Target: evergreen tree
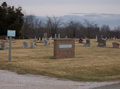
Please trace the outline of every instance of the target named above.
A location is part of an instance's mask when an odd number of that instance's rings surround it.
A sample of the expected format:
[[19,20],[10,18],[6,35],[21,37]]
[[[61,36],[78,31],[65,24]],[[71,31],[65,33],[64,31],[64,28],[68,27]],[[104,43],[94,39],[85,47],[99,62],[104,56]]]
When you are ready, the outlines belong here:
[[22,7],[15,8],[14,6],[7,6],[7,3],[5,2],[4,1],[0,7],[0,35],[7,35],[7,30],[16,30],[16,36],[19,36],[19,31],[20,31],[24,21],[23,18],[24,14],[20,11],[22,11]]

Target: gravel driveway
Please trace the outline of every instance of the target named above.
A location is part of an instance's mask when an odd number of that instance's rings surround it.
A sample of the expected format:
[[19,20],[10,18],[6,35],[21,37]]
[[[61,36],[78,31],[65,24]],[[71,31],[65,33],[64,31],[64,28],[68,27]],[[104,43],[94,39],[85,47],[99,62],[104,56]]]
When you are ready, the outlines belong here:
[[0,70],[0,89],[91,89],[97,87],[108,85],[115,84],[119,83],[120,81],[102,82],[80,82],[82,81],[78,82],[79,81],[64,80],[62,79],[49,77],[40,75],[28,75],[30,74],[24,75],[20,75],[16,73],[7,71],[8,70]]

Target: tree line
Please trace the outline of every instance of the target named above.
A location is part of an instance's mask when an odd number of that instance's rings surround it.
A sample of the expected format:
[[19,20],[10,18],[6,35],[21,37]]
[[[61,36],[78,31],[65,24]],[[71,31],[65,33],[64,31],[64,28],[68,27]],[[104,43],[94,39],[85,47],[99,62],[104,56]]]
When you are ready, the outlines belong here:
[[48,35],[48,37],[53,37],[54,39],[55,35],[56,34],[60,34],[61,38],[65,38],[67,36],[69,38],[81,38],[79,37],[95,38],[97,34],[98,37],[101,37],[101,35],[104,37],[109,37],[107,38],[116,37],[118,38],[118,36],[120,33],[120,26],[116,27],[113,29],[110,28],[109,25],[103,25],[100,27],[95,23],[91,21],[89,21],[85,19],[84,18],[84,22],[77,21],[73,20],[70,19],[69,21],[65,21],[61,18],[53,16],[54,17],[48,17],[47,15],[46,19],[42,20],[38,18],[34,15],[26,15],[28,16],[24,16],[24,23],[22,27],[22,30],[21,30],[23,34],[29,37],[30,37],[34,38],[35,36],[38,37],[44,37],[44,33],[47,33]]
[[6,2],[3,2],[1,6],[0,7],[0,35],[7,35],[7,30],[16,30],[16,38],[21,37],[29,38],[40,37],[44,37],[44,33],[47,33],[48,37],[55,37],[55,34],[60,34],[61,39],[62,38],[65,38],[67,36],[69,38],[77,38],[84,37],[91,38],[95,38],[96,36],[101,37],[102,34],[104,38],[105,37],[111,38],[112,37],[116,37],[118,38],[119,33],[120,35],[120,26],[115,27],[114,29],[110,29],[109,25],[102,25],[100,28],[97,23],[84,19],[84,22],[77,21],[73,20],[64,21],[64,19],[57,17],[53,16],[53,17],[46,16],[46,18],[44,20],[37,17],[38,16],[32,15],[24,15],[24,13],[22,13],[22,7],[15,8],[14,6],[8,6]]

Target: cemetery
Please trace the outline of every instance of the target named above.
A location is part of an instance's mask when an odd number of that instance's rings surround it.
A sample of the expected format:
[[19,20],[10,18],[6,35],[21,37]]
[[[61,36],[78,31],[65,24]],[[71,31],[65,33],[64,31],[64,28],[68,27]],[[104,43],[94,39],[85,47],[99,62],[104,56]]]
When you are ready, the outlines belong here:
[[[112,3],[107,1],[101,3],[102,1],[98,2],[94,2],[84,1],[83,0],[79,1],[52,1],[32,1],[35,3],[27,3],[25,6],[25,1],[16,2],[11,0],[8,5],[5,0],[0,7],[0,68],[0,88],[8,89],[16,89],[20,88],[29,89],[57,89],[55,88],[62,89],[95,89],[91,87],[95,87],[97,89],[104,87],[110,86],[114,86],[117,84],[118,88],[120,85],[120,24],[119,26],[120,18],[120,14],[116,14],[119,12],[115,8],[119,6],[117,2]],[[85,6],[82,8],[80,8],[82,12],[76,12],[79,6]],[[108,7],[112,5],[116,7],[110,8]],[[85,8],[89,6],[91,8]],[[106,7],[109,8],[109,10],[106,9]],[[67,88],[61,88],[65,86]],[[83,1],[84,5],[81,4]],[[83,87],[85,88],[78,88]]]
[[[1,48],[2,46],[5,50],[0,49],[0,69],[8,70],[16,72],[20,74],[32,74],[52,76],[57,77],[71,79],[71,80],[96,81],[113,80],[120,79],[120,53],[119,45],[117,44],[120,44],[119,39],[115,39],[108,41],[103,41],[99,40],[97,43],[97,39],[82,39],[87,42],[84,44],[81,44],[73,39],[72,38],[74,45],[69,42],[62,42],[68,39],[65,38],[61,40],[60,37],[57,39],[52,39],[52,38],[48,40],[46,39],[42,39],[43,43],[37,43],[37,45],[36,46],[34,42],[38,41],[34,39],[15,39],[15,43],[12,42],[11,48],[12,46],[11,62],[8,62],[8,58],[9,52],[8,53],[9,47],[9,39],[8,42],[3,41],[3,39],[0,39],[1,45],[2,43]],[[89,47],[83,47],[86,43]],[[56,41],[60,41],[60,43],[56,43]],[[67,51],[72,51],[72,54]],[[55,44],[57,44],[56,48],[55,49]],[[6,45],[3,47],[3,43]],[[67,56],[64,55],[66,52]],[[58,56],[54,56],[56,55],[56,52]],[[98,47],[96,46],[101,45]],[[51,43],[54,42],[54,44]],[[70,49],[68,49],[66,48],[70,48]],[[73,49],[71,49],[71,48],[75,48]],[[78,40],[80,39],[75,39]]]

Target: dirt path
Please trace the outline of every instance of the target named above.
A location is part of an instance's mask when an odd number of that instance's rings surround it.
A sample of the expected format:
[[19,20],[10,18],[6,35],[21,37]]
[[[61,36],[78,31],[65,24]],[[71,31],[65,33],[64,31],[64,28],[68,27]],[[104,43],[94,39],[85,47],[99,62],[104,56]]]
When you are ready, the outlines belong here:
[[19,75],[15,73],[4,70],[0,70],[0,89],[91,89],[97,87],[108,85],[115,84],[119,83],[120,81],[108,82],[81,82],[66,80],[62,80],[57,78],[53,78],[45,76],[37,75]]

